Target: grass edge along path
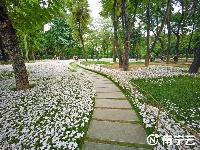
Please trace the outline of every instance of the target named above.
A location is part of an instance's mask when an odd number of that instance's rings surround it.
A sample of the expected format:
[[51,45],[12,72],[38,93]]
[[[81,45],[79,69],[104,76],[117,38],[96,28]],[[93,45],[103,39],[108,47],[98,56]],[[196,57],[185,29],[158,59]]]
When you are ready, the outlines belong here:
[[[105,74],[104,73],[93,70],[86,68],[83,67],[77,64],[76,64],[77,66],[84,69],[89,71],[94,72],[103,76],[107,78],[111,81],[118,87],[119,87],[119,88],[123,93],[126,97],[128,101],[131,106],[135,111],[137,116],[139,119],[140,120],[136,123],[138,123],[143,127],[145,132],[147,135],[147,136],[151,134],[152,132],[152,131],[144,127],[144,124],[142,124],[142,118],[139,113],[138,108],[133,105],[135,104],[131,103],[130,91],[129,93],[128,91],[123,89],[123,87],[121,87],[118,83],[113,80],[112,79],[112,78]],[[149,145],[151,148],[153,147]],[[141,148],[143,148],[142,146]]]
[[146,144],[131,143],[125,142],[112,141],[104,140],[93,138],[85,138],[85,141],[88,142],[92,142],[104,144],[108,144],[120,146],[123,146],[135,148],[141,148],[152,149],[153,147],[153,146]]

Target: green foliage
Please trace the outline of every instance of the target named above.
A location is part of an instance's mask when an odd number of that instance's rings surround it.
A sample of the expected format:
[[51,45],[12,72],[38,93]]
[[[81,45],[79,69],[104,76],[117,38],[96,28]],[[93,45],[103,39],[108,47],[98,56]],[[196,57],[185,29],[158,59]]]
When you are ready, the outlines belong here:
[[61,18],[56,18],[52,20],[52,24],[50,30],[46,31],[44,34],[44,45],[47,50],[47,51],[51,51],[49,52],[54,55],[54,54],[63,56],[64,55],[69,55],[69,49],[72,49],[76,47],[79,47],[79,43],[78,40],[74,39],[72,36],[72,30],[68,23],[63,19]]
[[[109,54],[113,53],[111,51],[113,48],[113,38],[112,23],[110,19],[97,19],[99,20],[95,20],[91,25],[91,30],[89,30],[89,34],[86,39],[87,54],[88,58],[97,59],[95,58],[102,57],[111,57],[113,56]],[[99,24],[98,25],[98,26],[95,25]]]
[[70,12],[69,18],[68,20],[70,24],[73,29],[74,38],[75,37],[80,38],[87,33],[88,28],[88,24],[90,23],[89,5],[87,1],[88,0],[66,0],[66,4],[67,8]]
[[42,0],[27,0],[21,1],[11,0],[7,0],[6,2],[7,10],[8,8],[8,13],[12,22],[12,23],[17,30],[19,31],[19,30],[23,32],[31,32],[35,30],[35,29],[39,29],[43,28],[44,23],[45,24],[54,17],[60,13],[60,9],[63,4],[63,0],[53,0],[55,1],[47,0],[47,2],[46,2]]
[[51,55],[44,55],[43,54],[42,59],[52,59],[54,57]]
[[9,65],[13,63],[10,61],[5,61],[7,62],[2,61],[1,63],[0,61],[0,64],[7,65]]
[[[27,42],[29,54],[29,57],[33,60],[36,55],[37,58],[35,59],[40,59],[42,55],[42,54],[46,53],[44,51],[44,47],[43,43],[44,45],[43,31],[41,30],[37,30],[27,33]],[[23,36],[19,36],[19,44],[21,51],[22,55],[25,56],[25,52],[24,43],[25,43],[23,39]],[[32,53],[33,51],[34,56],[30,54],[32,54]]]
[[49,34],[51,37],[52,42],[54,42],[51,44],[58,45],[64,46],[65,45],[67,47],[72,47],[75,42],[73,38],[72,37],[72,30],[67,22],[60,18],[56,18],[52,20],[52,25],[49,31],[48,31],[44,34],[47,35],[47,39],[45,40],[49,40],[48,39]]

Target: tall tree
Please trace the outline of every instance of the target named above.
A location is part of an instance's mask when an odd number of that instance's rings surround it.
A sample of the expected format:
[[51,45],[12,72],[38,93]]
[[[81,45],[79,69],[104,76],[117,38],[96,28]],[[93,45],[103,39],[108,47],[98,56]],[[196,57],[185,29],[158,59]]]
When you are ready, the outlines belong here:
[[147,18],[147,49],[145,61],[145,66],[148,66],[149,65],[149,61],[150,53],[155,47],[158,40],[163,29],[166,22],[166,19],[170,11],[171,1],[172,0],[167,0],[167,5],[162,21],[159,29],[155,29],[157,30],[157,33],[155,37],[155,41],[154,39],[152,46],[151,44],[151,48],[149,44],[150,44],[150,37],[148,37],[149,36],[150,36],[151,19],[150,13],[151,9],[151,4],[149,0],[147,4],[146,16]]
[[168,38],[168,42],[167,55],[167,59],[166,63],[169,64],[170,59],[171,45],[171,23],[170,25],[171,17],[171,4],[169,7],[169,12],[170,12],[167,17],[167,24]]
[[[54,2],[48,0],[48,4],[42,5],[44,1],[37,1],[33,0],[27,1],[3,0],[0,0],[0,34],[3,42],[3,47],[8,50],[8,52],[12,61],[12,65],[14,70],[17,90],[25,90],[29,88],[29,84],[27,72],[23,59],[20,52],[17,36],[17,30],[20,29],[26,30],[29,26],[30,29],[30,27],[38,25],[39,26],[44,25],[45,21],[46,21],[58,12],[60,5],[60,1],[55,0]],[[37,13],[34,12],[37,11]]]
[[82,49],[84,57],[86,60],[87,62],[87,59],[85,47],[85,36],[88,30],[88,26],[90,22],[89,5],[87,0],[67,0],[67,8],[70,12],[69,22],[72,28],[73,28],[74,36],[78,38],[79,39],[81,44],[82,44]]
[[112,9],[112,17],[111,17],[113,21],[114,33],[114,43],[117,53],[119,61],[119,68],[122,68],[123,63],[122,59],[122,55],[120,49],[118,35],[118,30],[119,18],[119,14],[118,16],[119,12],[118,14],[117,11],[119,8],[119,2],[118,4],[117,0],[114,0],[113,6]]
[[15,73],[16,86],[18,90],[25,90],[29,88],[29,84],[27,72],[26,67],[24,63],[23,59],[20,53],[18,42],[16,34],[16,30],[13,27],[12,23],[7,14],[7,8],[6,8],[5,4],[6,3],[1,3],[0,8],[0,34],[3,40],[2,39],[3,47],[5,47],[7,49],[9,54],[12,61],[12,65]]
[[155,39],[150,49],[151,52],[154,48],[157,42],[157,40],[158,40],[163,29],[166,22],[166,19],[169,13],[170,13],[171,1],[172,0],[167,0],[167,7],[164,15],[162,20],[161,25],[158,31]]
[[187,2],[189,3],[188,14],[187,19],[189,20],[186,20],[187,24],[187,26],[191,27],[192,28],[188,28],[190,35],[189,33],[189,38],[188,45],[186,49],[186,61],[188,60],[189,54],[189,52],[191,57],[192,47],[193,39],[196,31],[195,31],[197,27],[199,20],[200,19],[196,19],[199,17],[199,9],[198,11],[199,4],[198,0],[194,0],[192,1]]
[[129,59],[130,43],[130,19],[128,14],[128,10],[127,6],[128,4],[127,0],[122,0],[122,19],[124,23],[124,45],[123,60],[123,65],[124,71],[128,71],[129,69]]
[[150,51],[150,0],[148,0],[147,6],[146,7],[146,11],[147,25],[147,33],[146,46],[147,44],[146,50],[145,65],[147,68],[149,65]]
[[45,31],[45,39],[46,43],[49,43],[45,46],[49,46],[48,44],[53,47],[53,48],[57,50],[57,53],[55,50],[54,52],[60,55],[61,53],[61,57],[63,60],[65,56],[64,51],[65,48],[72,48],[75,44],[76,43],[72,36],[72,30],[68,23],[64,20],[66,19],[58,18],[56,18],[52,20],[52,24],[50,30],[49,29],[46,33]]
[[[119,38],[120,40],[119,33],[119,19],[121,15],[122,10],[121,7],[121,1],[117,0],[109,0],[111,1],[105,0],[101,0],[102,6],[101,16],[105,17],[106,18],[110,17],[112,19],[114,35],[113,44],[113,51],[116,51],[119,62],[119,68],[122,68],[123,66],[122,53],[120,49],[120,43]],[[115,54],[115,52],[112,53]],[[114,57],[116,56],[114,55],[113,55]]]
[[180,49],[181,34],[181,30],[184,25],[183,24],[184,20],[186,16],[185,13],[186,13],[185,9],[186,5],[185,0],[177,0],[177,5],[178,3],[181,7],[181,12],[177,12],[172,15],[172,31],[176,37],[176,47],[175,45],[176,52],[176,56],[179,57]]
[[[189,73],[197,73],[200,67],[200,19],[199,21],[200,15],[200,3],[199,5],[198,1],[195,1],[193,6],[194,12],[195,10],[195,14],[192,18],[194,19],[194,17],[196,21],[194,23],[196,24],[195,27],[196,28],[193,40],[194,42],[194,48],[193,46],[194,52],[194,59],[189,69]],[[194,26],[193,27],[194,29]]]
[[189,73],[197,73],[199,68],[200,68],[200,41],[199,43],[200,39],[199,37],[195,37],[198,38],[196,40],[196,44],[195,48],[194,53],[195,54],[194,59],[189,69]]

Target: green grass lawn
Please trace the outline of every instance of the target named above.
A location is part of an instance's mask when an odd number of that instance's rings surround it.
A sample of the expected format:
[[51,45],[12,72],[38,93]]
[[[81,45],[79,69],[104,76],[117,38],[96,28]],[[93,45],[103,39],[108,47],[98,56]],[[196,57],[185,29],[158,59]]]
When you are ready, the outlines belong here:
[[82,61],[81,64],[86,65],[97,64],[95,65],[100,64],[107,65],[112,64],[110,62],[100,61]]
[[[132,79],[131,81],[135,84],[142,88],[144,91],[140,90],[140,91],[146,95],[150,94],[157,101],[162,102],[162,106],[169,110],[169,112],[173,114],[177,119],[182,121],[189,122],[198,121],[200,117],[199,115],[200,113],[199,109],[200,107],[200,77],[191,76],[187,75],[188,76],[178,75],[180,76],[166,77],[155,78],[139,79]],[[147,100],[151,105],[155,105],[152,98],[149,97],[151,96],[147,96]],[[145,90],[148,94],[144,93],[144,92]]]

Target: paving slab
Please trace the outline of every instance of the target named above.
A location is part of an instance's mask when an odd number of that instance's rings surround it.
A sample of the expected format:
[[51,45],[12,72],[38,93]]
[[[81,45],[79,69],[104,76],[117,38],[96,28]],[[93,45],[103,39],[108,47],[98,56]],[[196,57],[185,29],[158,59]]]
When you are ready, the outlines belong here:
[[115,99],[119,98],[120,99],[126,99],[126,98],[122,92],[112,92],[108,93],[97,93],[97,97],[95,98],[102,99],[109,98],[107,99],[111,98],[110,99],[116,98]]
[[99,107],[112,108],[130,108],[130,109],[132,108],[128,101],[126,100],[117,100],[111,99],[113,100],[109,99],[96,99],[95,102],[95,107]]
[[139,148],[129,147],[114,145],[100,143],[90,142],[85,142],[83,146],[83,150],[144,150],[143,148]]
[[103,82],[95,83],[94,81],[95,87],[96,88],[97,87],[101,87],[112,88],[116,88],[117,87],[118,88],[115,84],[111,83],[101,83]]
[[128,121],[139,121],[138,117],[137,119],[136,113],[132,110],[130,110],[124,109],[126,110],[118,109],[110,109],[100,108],[96,108],[94,111],[92,118],[104,119],[109,120],[113,120]]
[[[110,92],[108,93],[113,92],[121,92],[121,90],[117,87],[108,88],[104,87],[97,87],[95,88],[98,94],[99,93],[103,93]],[[104,86],[105,86],[105,85],[104,84]]]
[[97,78],[99,79],[95,78],[94,77],[95,81],[93,82],[98,82],[111,83],[113,84],[113,82],[107,79],[104,78],[106,77],[102,78]]
[[116,86],[112,83],[110,82],[112,81],[106,82],[108,81],[102,82],[104,81],[100,82],[94,82],[95,87],[101,87],[112,88]]
[[144,130],[140,124],[135,124],[116,122],[102,121],[92,120],[90,124],[90,126],[87,135],[88,138],[94,138],[102,140],[116,141],[121,142],[136,143],[143,144],[147,144],[146,135]]

